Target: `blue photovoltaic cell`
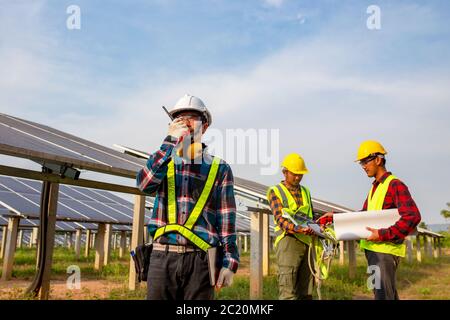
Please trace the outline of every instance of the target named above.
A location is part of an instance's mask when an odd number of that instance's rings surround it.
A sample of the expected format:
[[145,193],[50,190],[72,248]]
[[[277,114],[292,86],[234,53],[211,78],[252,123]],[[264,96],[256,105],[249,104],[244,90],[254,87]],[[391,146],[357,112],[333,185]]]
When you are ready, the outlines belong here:
[[[126,170],[137,171],[146,162],[133,157],[119,152],[66,133],[40,124],[9,116],[0,114],[0,121],[10,126],[26,132],[34,136],[44,139],[44,141],[38,139],[3,126],[0,126],[0,143],[12,145],[33,150],[46,152],[55,155],[61,155],[75,159],[79,159],[86,162],[97,163],[102,162],[114,168],[122,168]],[[98,160],[93,162],[92,158]],[[73,151],[75,152],[66,151],[67,149]]]
[[112,208],[122,213],[128,215],[126,216],[132,217],[133,215],[133,207],[129,206],[125,206],[117,204],[106,204],[107,206]]
[[73,200],[69,199],[60,199],[58,203],[58,218],[63,219],[67,219],[67,218],[79,221],[83,221],[83,220],[87,221],[92,220],[98,221],[98,215],[92,214],[84,205],[83,207],[77,202]]
[[103,204],[97,202],[91,201],[85,203],[89,205],[89,206],[105,214],[112,219],[116,220],[114,221],[129,223],[132,221],[132,217],[129,215],[123,214],[123,212],[119,212],[121,213],[115,211],[111,208]]
[[40,192],[41,191],[36,191],[29,187],[23,184],[11,177],[0,176],[0,184],[4,185],[4,187],[11,189],[18,193],[31,194],[39,194]]
[[[71,210],[64,206],[58,205],[58,215],[62,218],[67,218],[67,217],[79,220],[84,220],[89,221],[89,220],[101,222],[117,222],[104,215],[97,212],[97,211],[93,210],[86,206],[74,200],[68,199],[61,199],[60,202],[64,204],[70,208],[75,210],[81,213],[81,215],[72,210]],[[83,217],[82,215],[89,217],[87,218]]]
[[73,188],[75,189],[79,192],[81,192],[87,196],[85,197],[89,197],[89,200],[93,201],[97,201],[103,203],[111,204],[112,203],[116,203],[115,201],[103,196],[95,192],[98,190],[94,191],[89,189],[83,188]]
[[[15,179],[26,185],[31,188],[35,190],[39,193],[42,191],[42,183],[41,181],[31,180],[24,179],[14,178]],[[17,190],[14,191],[18,192]]]
[[[33,204],[21,197],[17,195],[10,192],[0,192],[0,202],[3,202],[7,206],[9,206],[15,209],[21,213],[35,217],[39,217],[39,205],[40,197],[38,196],[30,195],[29,194],[27,198],[34,201],[35,204]],[[37,203],[34,198],[32,200],[33,196],[37,198]]]
[[[58,200],[57,219],[65,220],[68,219],[81,222],[90,222],[88,221],[132,224],[133,215],[133,204],[121,198],[106,191],[64,185],[60,185]],[[17,194],[0,185],[0,201],[13,208],[22,214],[35,218],[39,218],[40,193],[42,186],[42,182],[33,180],[0,176],[0,181],[19,194]],[[10,214],[9,209],[5,208],[0,205],[0,214]],[[146,222],[149,218],[151,213],[148,209],[145,210]]]
[[[102,190],[96,190],[92,192],[98,193],[97,196],[99,196],[103,198],[105,197],[108,198],[113,201],[124,205],[129,205],[133,206],[134,205],[130,202],[110,192],[109,192]],[[99,194],[101,195],[98,195]]]
[[60,185],[60,195],[65,194],[66,197],[71,198],[78,200],[85,201],[92,201],[92,200],[81,193],[73,190],[71,187],[63,185]]

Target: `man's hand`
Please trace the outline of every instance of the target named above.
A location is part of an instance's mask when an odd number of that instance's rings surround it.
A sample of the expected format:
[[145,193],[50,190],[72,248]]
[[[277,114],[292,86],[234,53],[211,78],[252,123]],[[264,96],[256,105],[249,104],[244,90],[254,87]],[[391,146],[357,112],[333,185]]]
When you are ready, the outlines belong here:
[[177,139],[188,134],[189,134],[190,131],[185,122],[182,118],[177,118],[169,125],[168,134],[169,135]]
[[218,279],[216,285],[216,289],[220,289],[223,287],[231,286],[233,282],[233,278],[234,274],[230,269],[226,268],[222,268],[220,271]]
[[327,212],[316,220],[316,223],[318,223],[322,232],[324,231],[326,226],[332,224],[333,222],[333,218],[334,212]]
[[310,235],[314,234],[314,232],[310,227],[306,227],[304,228],[300,228],[295,232],[298,233],[304,234],[306,235]]
[[380,241],[379,232],[378,234],[378,229],[370,228],[371,227],[366,227],[367,230],[371,232],[371,235],[367,238],[366,239],[366,240],[373,241]]
[[334,212],[327,212],[317,219],[316,222],[322,224],[321,222],[324,221],[326,221],[326,225],[333,223],[331,222],[334,214]]

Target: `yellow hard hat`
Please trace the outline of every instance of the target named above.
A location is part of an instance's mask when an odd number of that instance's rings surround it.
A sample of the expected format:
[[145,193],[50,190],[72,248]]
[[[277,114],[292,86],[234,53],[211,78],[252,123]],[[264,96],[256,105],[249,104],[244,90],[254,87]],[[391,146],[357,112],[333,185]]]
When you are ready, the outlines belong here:
[[387,152],[384,148],[379,142],[372,140],[368,140],[363,142],[362,142],[358,150],[357,157],[358,158],[354,161],[359,161],[366,158],[371,155],[373,154],[377,154],[377,153],[385,155]]
[[295,174],[304,174],[308,173],[308,169],[306,167],[304,160],[300,155],[295,153],[290,153],[292,154],[287,155],[284,159],[281,166],[285,168],[291,172]]

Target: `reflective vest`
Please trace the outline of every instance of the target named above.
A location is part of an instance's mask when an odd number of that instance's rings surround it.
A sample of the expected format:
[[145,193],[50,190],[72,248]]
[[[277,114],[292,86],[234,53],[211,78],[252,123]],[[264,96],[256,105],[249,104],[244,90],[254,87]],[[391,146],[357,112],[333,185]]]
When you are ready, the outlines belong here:
[[[391,242],[375,242],[364,240],[360,240],[360,249],[366,249],[371,251],[389,254],[402,257],[405,257],[406,251],[406,244],[395,244]],[[384,182],[379,184],[374,193],[373,192],[373,185],[369,192],[367,206],[367,211],[383,210],[384,200],[388,190],[389,185],[392,180],[397,179],[394,175],[390,175],[390,176],[386,178]]]
[[[273,190],[276,196],[282,201],[283,211],[288,213],[292,216],[299,212],[305,215],[306,217],[311,218],[313,217],[310,192],[306,187],[300,186],[303,205],[299,208],[294,198],[286,187],[281,183],[268,189],[267,196],[269,202],[271,201],[270,196],[270,191]],[[286,233],[285,231],[281,229],[274,217],[275,226],[274,230],[276,237],[274,245],[277,246],[278,242],[285,237]],[[294,236],[299,240],[308,245],[311,243],[311,236],[295,233]]]
[[166,233],[177,232],[189,240],[199,248],[206,252],[211,246],[211,245],[198,236],[191,230],[201,215],[205,205],[209,197],[216,178],[220,163],[220,159],[214,156],[209,173],[202,192],[194,207],[185,223],[183,225],[177,224],[177,208],[175,182],[175,165],[172,159],[168,164],[167,179],[168,189],[168,223],[164,226],[161,227],[156,230],[153,240],[155,240]]

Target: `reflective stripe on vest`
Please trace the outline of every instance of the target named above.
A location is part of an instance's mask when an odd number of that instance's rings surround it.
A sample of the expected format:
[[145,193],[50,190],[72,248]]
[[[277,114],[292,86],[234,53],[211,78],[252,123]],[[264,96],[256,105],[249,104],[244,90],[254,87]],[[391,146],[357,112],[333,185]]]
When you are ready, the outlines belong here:
[[220,163],[220,159],[214,156],[208,176],[201,194],[184,225],[177,224],[177,208],[175,182],[175,165],[172,159],[168,165],[167,177],[168,189],[168,224],[157,229],[153,239],[155,240],[166,233],[177,232],[189,240],[198,247],[204,251],[207,251],[211,246],[211,245],[191,231],[193,227],[199,218],[209,197],[216,178]]
[[[270,203],[269,195],[272,190],[275,194],[282,202],[283,210],[293,216],[298,212],[301,212],[309,218],[313,218],[312,210],[310,192],[306,187],[300,186],[303,205],[299,208],[294,198],[287,188],[281,183],[270,188],[267,193],[267,198]],[[278,242],[286,236],[286,232],[280,228],[276,221],[274,216],[275,229],[274,230],[276,237],[274,245],[277,246]],[[297,233],[293,235],[299,240],[308,245],[311,243],[311,237],[307,235]]]
[[[406,253],[406,244],[395,244],[391,242],[374,242],[366,240],[360,240],[360,248],[365,249],[376,252],[391,254],[396,256],[405,257]],[[393,175],[388,176],[384,182],[379,184],[374,193],[373,192],[373,185],[369,192],[367,204],[367,211],[382,210],[385,198],[391,181],[397,178]]]

